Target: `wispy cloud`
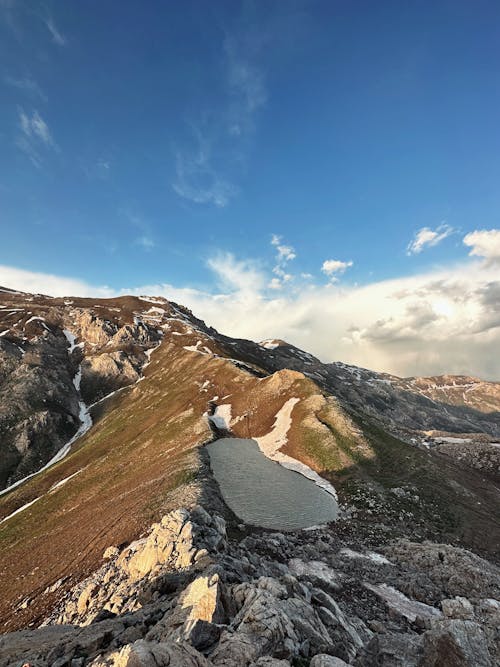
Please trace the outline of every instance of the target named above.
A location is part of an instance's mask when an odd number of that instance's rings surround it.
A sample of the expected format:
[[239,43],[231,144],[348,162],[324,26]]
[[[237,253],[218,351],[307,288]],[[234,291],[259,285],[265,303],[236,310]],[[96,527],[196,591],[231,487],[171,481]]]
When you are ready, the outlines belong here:
[[152,250],[156,245],[152,238],[148,236],[144,235],[135,239],[134,243],[142,248],[143,250],[148,251]]
[[40,167],[42,163],[42,151],[48,149],[57,150],[57,146],[53,138],[47,123],[42,117],[36,109],[29,115],[21,107],[18,111],[19,132],[16,142],[17,146],[26,154],[35,166]]
[[298,290],[271,291],[268,286],[269,278],[261,263],[247,259],[238,259],[229,253],[221,253],[207,262],[217,281],[217,292],[201,291],[189,286],[176,286],[169,283],[129,286],[114,290],[89,284],[76,279],[20,270],[12,267],[0,266],[0,285],[23,290],[57,295],[110,296],[127,293],[161,295],[187,306],[198,316],[228,335],[254,339],[283,338],[327,361],[336,359],[374,369],[403,375],[448,373],[471,374],[493,379],[500,379],[500,358],[497,353],[500,342],[500,283],[497,267],[468,258],[457,265],[430,272],[357,286],[311,285]]
[[198,204],[204,204],[209,203],[221,208],[225,207],[237,192],[237,188],[223,177],[219,171],[214,165],[212,144],[200,129],[194,128],[191,140],[191,147],[178,150],[176,154],[176,180],[172,185],[175,192],[183,198]]
[[46,26],[52,37],[53,42],[60,46],[65,46],[67,42],[67,38],[65,36],[57,27],[54,22],[53,18],[49,17],[44,22]]
[[47,96],[36,82],[30,77],[17,78],[5,75],[3,78],[4,83],[33,97],[37,97],[46,102],[47,100]]
[[412,255],[421,253],[425,248],[435,246],[448,237],[455,231],[452,227],[445,223],[443,223],[433,230],[429,227],[423,227],[416,232],[414,237],[407,247],[407,255]]
[[265,277],[263,273],[256,262],[252,260],[238,260],[232,253],[222,252],[207,261],[207,266],[216,274],[219,285],[222,289],[228,290],[230,293],[235,292],[245,295],[251,294],[256,295],[263,289],[265,282]]
[[254,131],[257,112],[266,104],[267,98],[264,73],[258,62],[259,46],[258,31],[247,26],[243,29],[226,35],[221,45],[221,54],[223,63],[220,92],[216,101],[200,109],[197,117],[188,119],[187,125],[189,132],[183,143],[178,142],[175,151],[176,178],[172,184],[174,191],[183,198],[198,204],[210,204],[221,208],[227,206],[240,190],[235,182],[244,166],[250,138]]
[[282,289],[285,284],[290,282],[293,278],[292,274],[287,271],[287,264],[296,258],[296,251],[292,246],[284,244],[282,241],[282,237],[276,234],[272,234],[271,241],[271,245],[275,247],[277,252],[276,257],[276,263],[272,270],[275,275],[268,284],[269,289],[277,290]]
[[144,216],[129,208],[122,208],[119,212],[128,222],[132,228],[134,228],[140,233],[130,242],[135,246],[140,247],[144,252],[149,252],[155,248],[156,244],[152,230],[152,225]]

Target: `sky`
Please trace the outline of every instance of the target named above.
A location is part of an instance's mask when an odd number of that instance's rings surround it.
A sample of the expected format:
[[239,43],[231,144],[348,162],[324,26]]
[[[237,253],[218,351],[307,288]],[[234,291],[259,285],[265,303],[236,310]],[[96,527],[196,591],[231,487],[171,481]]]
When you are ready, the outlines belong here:
[[345,0],[155,1],[0,0],[0,285],[55,295],[111,296],[126,293],[160,295],[182,303],[224,333],[254,339],[283,338],[328,361],[339,360],[401,375],[460,373],[500,380],[500,25],[500,3],[493,1],[438,0],[417,2]]

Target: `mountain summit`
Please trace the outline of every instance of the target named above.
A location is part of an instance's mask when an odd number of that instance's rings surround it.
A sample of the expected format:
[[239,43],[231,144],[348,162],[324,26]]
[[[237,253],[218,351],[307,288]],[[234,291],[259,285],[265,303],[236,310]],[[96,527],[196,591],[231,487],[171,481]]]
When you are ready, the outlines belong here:
[[[6,634],[0,641],[0,665],[26,661],[42,665],[312,665],[439,665],[451,651],[461,665],[493,665],[498,657],[496,628],[500,606],[500,573],[495,564],[499,552],[500,384],[462,376],[402,378],[340,363],[326,363],[284,341],[271,339],[256,343],[221,335],[182,306],[162,298],[129,296],[111,299],[55,298],[0,288],[0,621]],[[275,484],[293,485],[297,473],[338,505],[335,521],[305,530],[266,530],[265,523],[239,517],[229,494],[242,490],[258,509],[265,503],[253,471],[252,446],[259,465],[287,468],[291,477]],[[225,480],[217,478],[207,443],[234,438],[249,443],[234,470],[243,474],[239,489],[226,490]],[[299,511],[292,500],[288,513]]]

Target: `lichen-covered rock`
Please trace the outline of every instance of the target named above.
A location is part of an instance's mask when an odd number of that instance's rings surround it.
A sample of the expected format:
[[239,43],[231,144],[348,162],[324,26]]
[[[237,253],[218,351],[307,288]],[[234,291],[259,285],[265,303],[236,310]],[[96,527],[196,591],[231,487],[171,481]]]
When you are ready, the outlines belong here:
[[474,617],[474,608],[470,601],[466,598],[458,596],[452,599],[446,599],[441,601],[442,610],[445,617],[450,618],[466,620],[472,620]]
[[90,663],[90,667],[208,667],[209,664],[205,657],[189,645],[182,643],[153,643],[141,640],[128,645],[103,657],[99,657]]
[[[180,508],[164,516],[159,523],[153,524],[147,537],[135,541],[120,552],[114,547],[105,551],[105,563],[98,571],[77,586],[50,617],[51,622],[88,624],[104,611],[116,614],[137,611],[145,604],[159,597],[162,591],[174,592],[186,582],[182,577],[182,573],[192,569],[201,571],[209,566],[213,555],[226,546],[225,521],[221,518],[213,519],[205,512],[205,517],[198,508],[192,515],[186,509]],[[196,609],[200,619],[208,621],[209,592],[213,588],[206,588],[207,598],[198,600]],[[200,608],[206,604],[205,619]],[[194,520],[201,518],[201,524]],[[214,590],[218,588],[218,580]]]
[[330,655],[324,654],[318,654],[312,658],[310,663],[310,667],[347,667],[348,663],[339,658]]
[[433,623],[433,629],[425,633],[423,637],[424,651],[423,664],[429,667],[494,667],[494,663],[490,654],[486,638],[480,626],[476,623],[468,620],[448,619]]

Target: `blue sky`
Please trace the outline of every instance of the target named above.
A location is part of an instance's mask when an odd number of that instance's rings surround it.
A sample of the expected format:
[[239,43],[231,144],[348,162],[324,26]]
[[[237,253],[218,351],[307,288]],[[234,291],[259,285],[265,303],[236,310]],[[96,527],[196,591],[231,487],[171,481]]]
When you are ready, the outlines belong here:
[[[271,1],[97,2],[0,0],[0,265],[5,268],[4,278],[24,285],[20,276],[37,274],[43,292],[43,275],[70,277],[90,293],[101,294],[153,287],[169,296],[209,295],[257,293],[257,301],[293,303],[311,290],[331,301],[334,290],[357,290],[387,281],[402,280],[479,265],[468,258],[471,248],[491,282],[498,237],[500,202],[500,75],[500,5],[496,2],[434,2]],[[468,234],[489,231],[487,247],[463,243]],[[257,333],[222,319],[215,324],[246,335]],[[311,325],[306,319],[296,330]]]

